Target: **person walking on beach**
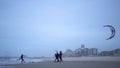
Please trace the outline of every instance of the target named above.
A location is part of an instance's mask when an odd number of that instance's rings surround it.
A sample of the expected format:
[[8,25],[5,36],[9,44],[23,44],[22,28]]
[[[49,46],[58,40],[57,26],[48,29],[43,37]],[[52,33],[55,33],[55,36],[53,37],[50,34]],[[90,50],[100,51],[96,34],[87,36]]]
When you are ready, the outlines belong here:
[[54,62],[59,62],[59,55],[57,51],[55,54],[55,58]]
[[25,63],[24,56],[22,53],[20,57],[21,63]]
[[60,62],[63,62],[62,56],[63,54],[61,50],[59,53],[59,56]]

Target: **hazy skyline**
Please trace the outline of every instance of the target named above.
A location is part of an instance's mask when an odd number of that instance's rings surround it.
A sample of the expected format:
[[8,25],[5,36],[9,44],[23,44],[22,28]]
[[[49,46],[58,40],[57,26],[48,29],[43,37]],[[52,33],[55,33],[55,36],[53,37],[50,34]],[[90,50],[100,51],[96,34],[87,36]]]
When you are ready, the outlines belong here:
[[[98,48],[98,50],[111,50],[116,48],[120,48],[120,42],[119,44],[120,36],[120,6],[120,1],[118,0],[0,0],[0,56],[5,55],[18,56],[22,53],[29,56],[53,56],[56,49],[57,50],[61,50],[63,51],[67,49],[71,49],[73,50],[77,48],[80,48],[82,43],[83,44],[89,48]],[[114,26],[116,30],[116,34],[114,38],[110,40],[104,40],[109,37],[111,33],[110,32],[109,28],[104,28],[103,26],[106,25],[110,25]]]

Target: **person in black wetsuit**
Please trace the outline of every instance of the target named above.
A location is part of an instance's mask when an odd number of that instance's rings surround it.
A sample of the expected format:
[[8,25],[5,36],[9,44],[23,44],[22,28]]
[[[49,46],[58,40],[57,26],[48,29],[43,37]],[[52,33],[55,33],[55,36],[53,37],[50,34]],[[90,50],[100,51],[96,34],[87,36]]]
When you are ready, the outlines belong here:
[[21,63],[25,63],[24,56],[22,53],[20,57]]
[[55,54],[55,58],[54,62],[59,62],[59,55],[57,51]]
[[59,53],[59,56],[60,62],[63,62],[62,56],[63,54],[61,50]]

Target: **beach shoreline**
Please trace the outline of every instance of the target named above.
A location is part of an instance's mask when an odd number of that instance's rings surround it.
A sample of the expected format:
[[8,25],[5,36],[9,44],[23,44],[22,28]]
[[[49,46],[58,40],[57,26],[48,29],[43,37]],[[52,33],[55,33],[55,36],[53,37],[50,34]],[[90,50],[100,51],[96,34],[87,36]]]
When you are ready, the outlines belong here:
[[24,64],[18,63],[20,64],[8,64],[0,65],[0,68],[120,68],[120,57],[65,57],[67,58],[63,58],[64,62],[58,62],[54,63],[54,58],[49,58],[49,60],[45,60],[41,62],[26,63]]
[[63,62],[56,62],[58,63],[50,62],[42,62],[34,63],[20,64],[14,64],[2,65],[2,67],[7,68],[120,68],[120,61],[65,61]]
[[[120,57],[118,56],[117,57],[106,56],[106,57],[97,56],[97,57],[63,57],[63,61],[120,61]],[[49,58],[42,58],[42,59],[30,59],[29,60],[25,58],[26,63],[38,63],[38,62],[53,62],[55,59],[54,57],[49,57]],[[6,63],[3,63],[3,64],[0,63],[0,65],[4,65],[4,64],[20,64],[21,62],[17,60],[14,59],[14,61],[10,61]],[[15,60],[17,63],[14,62]],[[4,61],[1,61],[4,62]],[[8,60],[7,61],[8,61]],[[14,63],[13,62],[14,62]]]

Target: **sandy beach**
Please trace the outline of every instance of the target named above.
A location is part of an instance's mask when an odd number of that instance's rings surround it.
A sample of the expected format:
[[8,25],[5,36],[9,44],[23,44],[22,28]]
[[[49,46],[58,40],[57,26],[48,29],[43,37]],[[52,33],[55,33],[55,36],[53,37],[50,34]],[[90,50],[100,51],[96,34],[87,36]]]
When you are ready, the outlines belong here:
[[120,63],[118,60],[117,62],[113,61],[112,62],[108,61],[102,62],[104,61],[81,61],[83,62],[77,61],[68,61],[61,63],[47,62],[34,63],[26,64],[14,64],[2,66],[2,68],[120,68]]
[[73,57],[69,58],[64,58],[64,62],[60,62],[54,63],[51,59],[50,61],[36,62],[32,63],[18,64],[10,64],[0,65],[0,68],[120,68],[120,57],[84,57],[78,58],[80,57],[76,58],[78,57]]

